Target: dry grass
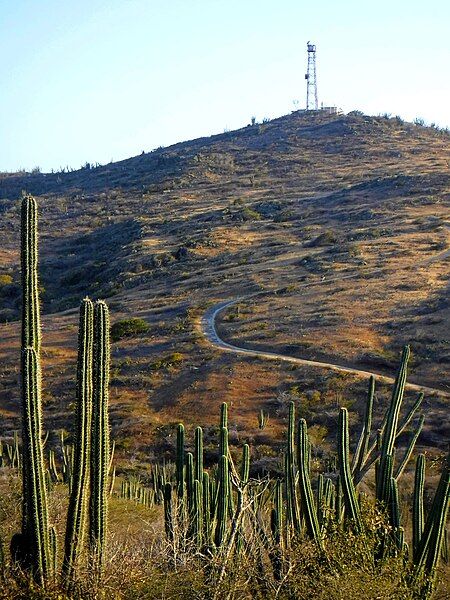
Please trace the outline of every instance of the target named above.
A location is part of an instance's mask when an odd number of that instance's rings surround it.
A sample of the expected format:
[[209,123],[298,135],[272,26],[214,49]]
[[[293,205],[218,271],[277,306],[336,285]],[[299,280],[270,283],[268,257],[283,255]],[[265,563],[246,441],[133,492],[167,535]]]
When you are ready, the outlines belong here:
[[[295,539],[283,553],[283,575],[280,580],[275,577],[269,558],[275,547],[267,550],[248,522],[244,520],[246,544],[240,554],[227,557],[222,552],[210,557],[197,551],[184,538],[186,531],[183,527],[179,530],[176,547],[165,540],[161,507],[147,508],[113,496],[110,501],[108,542],[105,574],[101,587],[97,587],[87,564],[80,569],[77,590],[69,598],[81,600],[115,599],[120,600],[173,600],[180,599],[237,600],[241,598],[318,600],[347,598],[351,600],[418,600],[417,592],[406,585],[408,571],[401,557],[387,559],[375,564],[372,558],[378,540],[374,533],[380,522],[380,516],[369,503],[363,503],[366,534],[356,537],[350,531],[331,530],[327,539],[325,555],[320,554],[314,544],[305,538]],[[3,600],[65,600],[67,596],[55,581],[45,592],[33,584],[13,566],[5,566],[0,596]],[[19,520],[17,496],[18,478],[7,469],[3,469],[0,484],[1,493],[0,532],[5,541],[17,529]],[[51,513],[61,539],[65,515],[67,490],[61,485],[55,488],[50,497]],[[447,575],[449,569],[442,566],[438,586],[432,600],[444,600],[449,592]]]

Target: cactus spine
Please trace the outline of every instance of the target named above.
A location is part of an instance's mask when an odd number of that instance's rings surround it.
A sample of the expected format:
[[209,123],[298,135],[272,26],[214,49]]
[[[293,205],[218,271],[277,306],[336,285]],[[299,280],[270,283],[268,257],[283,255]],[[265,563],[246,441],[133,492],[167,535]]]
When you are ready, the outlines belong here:
[[82,547],[85,529],[86,514],[90,467],[90,453],[91,443],[90,438],[92,414],[92,376],[94,308],[92,302],[87,298],[81,302],[80,311],[77,373],[76,406],[76,430],[73,477],[67,517],[64,555],[62,572],[67,584],[70,585],[74,575],[78,555]]
[[109,429],[108,416],[108,393],[110,356],[109,335],[109,315],[107,305],[102,301],[97,301],[94,307],[93,377],[93,401],[91,451],[91,475],[90,520],[90,531],[89,540],[95,568],[100,576],[104,563],[104,555],[106,539],[108,500],[108,473],[110,458]]

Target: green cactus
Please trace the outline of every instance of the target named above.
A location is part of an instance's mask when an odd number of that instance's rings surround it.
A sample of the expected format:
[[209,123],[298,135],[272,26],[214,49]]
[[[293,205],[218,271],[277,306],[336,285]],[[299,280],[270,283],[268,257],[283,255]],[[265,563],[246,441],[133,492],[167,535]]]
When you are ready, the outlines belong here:
[[[22,302],[21,369],[22,422],[22,476],[23,490],[22,513],[22,533],[14,535],[11,545],[12,554],[23,566],[31,568],[37,581],[44,586],[53,573],[53,562],[48,515],[47,501],[46,470],[44,464],[42,434],[40,347],[41,343],[38,279],[38,250],[37,205],[34,197],[26,196],[22,199],[21,212],[21,256]],[[13,463],[18,467],[20,463],[17,440],[15,435]]]
[[209,474],[205,471],[203,472],[202,491],[202,502],[203,524],[203,539],[206,549],[211,545],[211,535],[212,531],[211,522],[211,508],[210,487],[210,483]]
[[99,578],[103,569],[105,552],[108,505],[108,473],[110,458],[109,427],[108,418],[108,397],[110,354],[109,335],[110,328],[108,306],[102,301],[96,301],[94,309],[93,377],[93,393],[91,455],[91,479],[89,543],[95,569]]
[[387,505],[389,501],[390,477],[387,473],[387,460],[389,456],[392,458],[394,451],[394,446],[397,433],[399,415],[405,387],[407,374],[407,366],[410,355],[410,350],[408,345],[403,350],[400,367],[395,382],[389,410],[387,414],[386,424],[382,436],[382,443],[380,453],[379,475],[377,485],[377,499]]
[[359,505],[357,500],[349,462],[349,443],[348,420],[348,413],[346,408],[341,408],[339,415],[338,438],[338,455],[340,475],[340,483],[342,488],[344,504],[347,517],[352,520],[357,531],[361,531],[362,527]]
[[395,472],[395,478],[398,482],[398,480],[404,471],[409,461],[411,456],[417,440],[422,430],[424,422],[424,416],[422,415],[419,420],[417,427],[413,434],[405,451],[404,455],[397,468]]
[[270,523],[273,542],[275,547],[270,553],[269,555],[272,565],[275,580],[280,581],[283,575],[283,539],[282,535],[283,527],[283,513],[282,490],[282,484],[280,480],[277,479],[275,489],[274,506],[271,512],[271,519]]
[[262,409],[261,409],[258,414],[258,426],[260,430],[266,429],[265,428],[269,419],[269,415]]
[[228,407],[226,402],[221,403],[220,418],[220,428],[228,428]]
[[41,334],[38,277],[38,229],[37,225],[38,221],[37,206],[36,200],[31,196],[27,195],[22,199],[21,212],[21,264],[22,294],[22,349],[29,348],[33,348],[39,358],[41,346]]
[[421,597],[426,598],[433,592],[436,575],[436,571],[443,545],[446,525],[450,504],[450,452],[447,456],[429,513],[424,526],[422,535],[415,554],[414,561],[416,566],[415,571],[415,578],[420,578],[422,574],[426,576],[426,581],[423,592]]
[[217,508],[217,518],[214,541],[217,548],[220,548],[225,538],[226,534],[228,517],[229,495],[229,480],[228,459],[226,455],[221,455],[219,463],[218,499]]
[[169,542],[173,542],[174,538],[174,529],[173,514],[172,491],[172,486],[168,481],[164,488],[164,514],[165,530],[167,538]]
[[307,532],[310,538],[314,540],[318,547],[323,550],[323,542],[315,508],[309,473],[308,458],[308,441],[306,420],[300,419],[298,425],[297,462],[299,477],[299,486],[300,490],[302,511],[305,521]]
[[200,488],[200,492],[202,491],[203,475],[203,432],[201,427],[196,427],[195,432],[194,454],[195,472],[195,479],[199,481]]
[[369,381],[369,386],[363,427],[361,433],[352,461],[352,473],[359,472],[363,463],[365,462],[368,451],[371,432],[373,411],[373,404],[375,392],[375,380],[374,376],[370,376]]
[[62,574],[66,584],[70,586],[74,576],[78,556],[82,548],[85,531],[86,516],[90,470],[90,464],[92,408],[92,381],[94,308],[91,301],[87,298],[81,302],[80,311],[77,374],[76,403],[76,424],[75,445],[73,479],[68,508]]
[[395,478],[391,476],[390,483],[390,498],[389,507],[390,521],[393,528],[393,536],[397,551],[401,551],[403,548],[403,529],[401,526],[401,516],[397,483]]
[[221,427],[220,431],[219,446],[219,456],[227,456],[228,459],[228,431],[227,427]]
[[323,506],[320,515],[319,523],[321,527],[321,531],[325,532],[330,521],[332,514],[335,510],[335,505],[336,491],[334,486],[331,480],[327,478],[324,483],[323,500]]
[[176,466],[177,493],[180,504],[182,502],[184,494],[184,462],[185,458],[184,456],[185,434],[184,426],[180,423],[177,427],[177,439]]
[[[186,455],[186,491],[188,511],[188,515],[190,523],[192,523],[193,512],[194,508],[194,468],[193,455],[190,451]],[[192,529],[189,530],[192,536]]]
[[[193,539],[197,547],[200,548],[202,547],[203,539],[203,514],[202,499],[201,486],[199,481],[195,478],[193,485],[193,495],[192,518],[192,525]],[[202,482],[203,484],[203,477]]]
[[419,454],[416,461],[415,477],[414,482],[413,505],[413,516],[412,520],[413,534],[413,553],[414,561],[416,561],[419,544],[423,534],[424,520],[424,490],[425,468],[425,454]]
[[241,472],[241,477],[240,475],[242,485],[247,484],[249,479],[250,465],[250,448],[248,444],[244,444],[243,447],[242,457]]
[[295,479],[294,439],[295,427],[295,406],[292,400],[289,404],[288,428],[287,437],[287,446],[285,458],[285,485],[287,505],[287,518],[289,522],[293,526],[294,532],[300,533],[300,516]]
[[44,586],[52,575],[53,560],[50,536],[47,502],[47,494],[43,453],[41,438],[41,416],[40,373],[38,356],[34,348],[25,348],[22,353],[22,394],[24,458],[23,462],[24,484],[24,497],[26,494],[26,517],[22,525],[22,534],[16,534],[11,544],[14,556],[25,566],[29,564],[37,580]]

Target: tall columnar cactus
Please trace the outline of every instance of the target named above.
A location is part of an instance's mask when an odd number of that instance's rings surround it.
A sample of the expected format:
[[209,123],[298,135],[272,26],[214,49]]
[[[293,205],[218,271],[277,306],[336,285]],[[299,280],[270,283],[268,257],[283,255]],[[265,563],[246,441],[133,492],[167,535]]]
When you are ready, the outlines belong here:
[[228,430],[226,427],[222,427],[220,431],[219,444],[219,456],[223,455],[228,457]]
[[390,485],[390,496],[389,509],[390,519],[393,529],[393,536],[397,551],[403,550],[403,529],[401,526],[401,516],[399,498],[397,482],[395,478],[391,476]]
[[283,570],[283,518],[282,485],[280,480],[277,480],[275,489],[274,506],[272,509],[270,517],[271,517],[270,523],[272,536],[274,547],[273,551],[269,553],[273,568],[274,578],[278,581],[282,580]]
[[188,507],[188,513],[189,521],[192,522],[193,509],[194,499],[194,479],[195,481],[193,455],[190,451],[186,455],[186,491]]
[[38,275],[38,231],[37,224],[38,220],[36,200],[30,195],[23,197],[21,209],[21,268],[22,290],[22,349],[29,348],[33,348],[38,356],[40,356],[41,338],[39,298]]
[[184,456],[185,434],[184,425],[180,423],[177,427],[176,466],[177,495],[180,502],[182,501],[184,493],[184,462],[185,458]]
[[74,463],[72,483],[68,509],[62,575],[69,587],[73,579],[78,556],[81,550],[85,533],[86,514],[90,471],[90,465],[92,406],[92,376],[94,308],[91,301],[87,298],[82,301],[80,308],[76,398],[76,425]]
[[398,480],[404,471],[410,459],[417,440],[422,430],[424,422],[424,417],[425,416],[421,415],[416,429],[413,433],[406,448],[402,459],[399,463],[395,471],[395,478],[398,482]]
[[[194,542],[198,548],[201,548],[203,539],[203,514],[202,499],[201,486],[199,481],[195,478],[193,486],[193,495],[192,518],[192,526],[193,538]],[[203,484],[203,477],[202,482]]]
[[390,477],[387,473],[387,465],[388,457],[393,457],[395,440],[397,435],[398,422],[401,405],[405,388],[407,373],[407,366],[410,355],[410,349],[408,345],[403,350],[400,367],[395,382],[392,397],[382,438],[382,442],[380,456],[379,475],[377,485],[377,499],[387,505],[389,501],[390,481]]
[[203,539],[204,543],[207,548],[211,545],[211,508],[210,485],[209,474],[205,471],[203,472],[202,491],[202,502],[203,524]]
[[349,442],[348,419],[348,413],[346,408],[341,408],[339,416],[338,443],[338,453],[340,476],[340,483],[342,487],[343,496],[346,514],[348,518],[352,519],[355,527],[359,532],[362,528],[362,524],[359,507],[352,478],[349,460]]
[[321,531],[325,532],[332,516],[335,511],[336,490],[331,480],[327,478],[324,483],[324,489],[322,498],[323,506],[320,515],[319,523],[321,527]]
[[109,427],[108,418],[108,397],[110,356],[109,333],[110,328],[108,306],[102,301],[97,301],[94,307],[93,377],[93,400],[91,450],[91,485],[90,508],[90,530],[89,540],[95,568],[100,576],[104,563],[104,556],[106,537],[108,502],[108,473],[110,458]]
[[25,519],[22,525],[22,534],[13,538],[12,545],[13,554],[24,564],[28,562],[39,582],[44,585],[52,574],[54,560],[50,540],[45,473],[42,444],[40,381],[39,358],[34,348],[25,348],[22,353],[22,388],[24,475],[24,497],[26,493]]
[[23,492],[22,515],[22,533],[14,535],[11,545],[12,554],[24,565],[31,568],[37,580],[44,585],[52,573],[53,558],[51,552],[42,435],[41,392],[40,348],[41,344],[38,277],[37,203],[33,197],[25,196],[22,201],[21,214],[21,265],[22,287],[22,320],[21,365],[22,427],[22,470]]
[[298,425],[298,441],[297,445],[298,459],[297,458],[302,511],[304,517],[307,531],[310,538],[314,540],[319,548],[323,550],[323,542],[316,512],[309,474],[308,455],[308,441],[306,421],[300,418]]
[[285,478],[287,509],[287,518],[290,524],[292,524],[295,532],[300,533],[300,516],[295,479],[296,478],[294,453],[295,447],[294,441],[295,427],[295,409],[294,402],[289,402],[289,408],[287,442],[287,446],[285,458]]
[[[36,200],[28,195],[22,198],[21,211],[21,275],[22,293],[21,348],[22,354],[26,348],[33,348],[37,354],[38,360],[40,355],[41,337],[39,295],[38,274],[38,217]],[[22,515],[22,534],[27,528],[27,521],[29,517],[30,491],[30,483],[27,471],[30,460],[27,447],[24,442],[22,470],[23,474]],[[23,426],[22,438],[25,443]],[[22,377],[22,393],[23,391],[23,375]]]
[[250,465],[250,448],[248,444],[243,445],[242,457],[241,472],[240,476],[242,485],[246,485],[249,479]]
[[228,409],[227,404],[228,403],[224,402],[221,404],[220,419],[220,428],[228,428]]
[[413,540],[413,557],[416,558],[419,545],[423,533],[424,521],[424,490],[425,468],[425,454],[419,454],[416,461],[413,500],[412,516]]
[[173,515],[172,492],[172,488],[171,483],[167,482],[164,488],[164,514],[165,530],[167,538],[169,542],[173,542],[174,538],[174,526]]
[[422,535],[414,555],[415,571],[415,577],[420,578],[423,574],[427,578],[423,593],[421,597],[426,598],[432,593],[436,576],[436,570],[442,550],[447,519],[450,506],[450,452],[447,456],[435,495],[424,526]]
[[229,481],[228,458],[224,455],[220,456],[219,469],[218,493],[217,514],[217,519],[215,533],[215,545],[219,548],[223,542],[226,534],[228,517],[229,493]]
[[200,494],[202,490],[203,476],[203,432],[201,427],[197,427],[195,430],[195,448],[194,452],[195,474],[195,479],[199,481],[200,489]]
[[363,427],[361,433],[352,462],[352,472],[359,472],[363,463],[367,456],[371,432],[373,411],[373,404],[375,392],[375,380],[374,376],[370,376],[369,381],[369,386]]

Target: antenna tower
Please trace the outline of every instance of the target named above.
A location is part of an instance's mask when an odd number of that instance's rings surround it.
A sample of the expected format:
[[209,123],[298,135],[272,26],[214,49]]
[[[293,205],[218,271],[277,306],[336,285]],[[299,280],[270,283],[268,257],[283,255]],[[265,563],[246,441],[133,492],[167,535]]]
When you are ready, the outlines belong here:
[[305,77],[307,83],[307,87],[306,110],[318,110],[317,80],[316,79],[316,46],[308,41],[307,46],[308,59],[307,70]]

